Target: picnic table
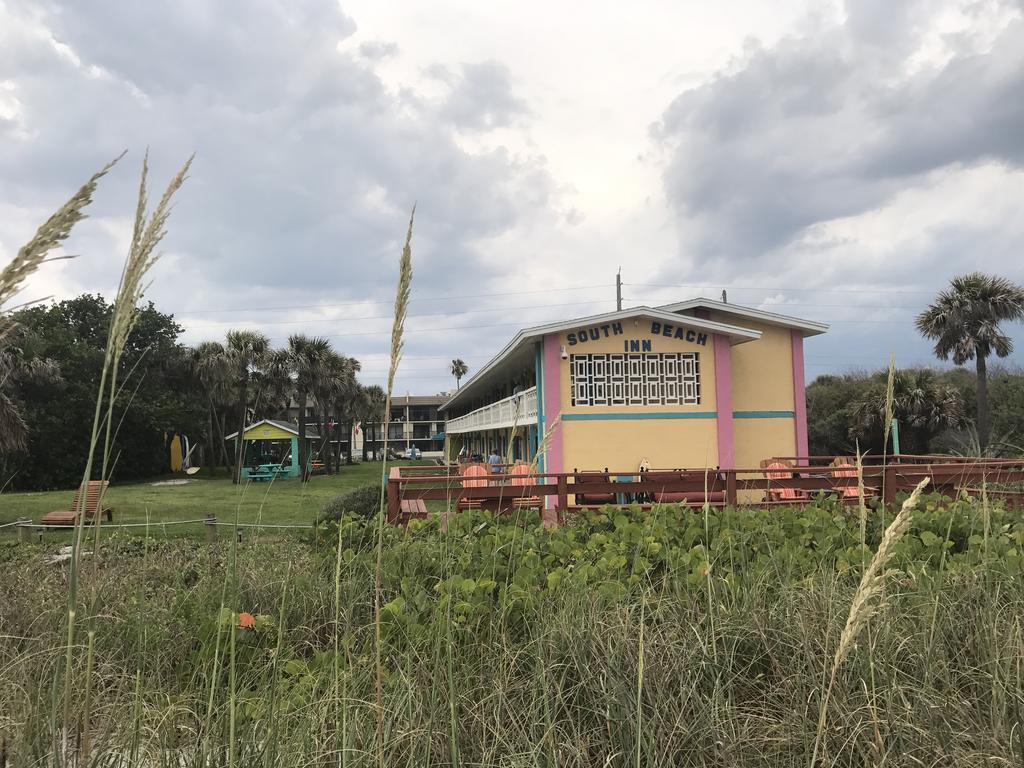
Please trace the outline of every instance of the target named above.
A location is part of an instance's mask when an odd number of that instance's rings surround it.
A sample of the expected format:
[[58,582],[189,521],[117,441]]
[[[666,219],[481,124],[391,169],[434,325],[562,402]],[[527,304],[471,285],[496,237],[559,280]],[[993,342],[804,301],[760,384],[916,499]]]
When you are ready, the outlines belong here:
[[250,480],[263,481],[269,481],[278,478],[287,478],[290,469],[280,464],[270,463],[268,464],[262,464],[249,472],[248,476]]

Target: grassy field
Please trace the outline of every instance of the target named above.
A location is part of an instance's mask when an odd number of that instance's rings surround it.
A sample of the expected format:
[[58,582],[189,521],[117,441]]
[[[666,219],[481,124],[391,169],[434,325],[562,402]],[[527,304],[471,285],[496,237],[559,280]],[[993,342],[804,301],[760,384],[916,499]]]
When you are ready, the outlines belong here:
[[[233,522],[237,510],[239,522],[308,525],[314,521],[326,501],[355,487],[379,483],[381,470],[380,462],[367,462],[343,467],[339,474],[314,476],[305,484],[292,479],[270,483],[258,482],[234,485],[228,476],[207,477],[201,472],[184,485],[152,485],[171,478],[160,478],[144,483],[111,486],[106,496],[107,503],[114,508],[114,523],[150,523],[156,527],[165,522],[200,519],[211,513],[222,522]],[[0,494],[0,525],[25,517],[37,521],[49,511],[69,508],[74,491],[5,493]],[[181,533],[195,534],[201,530],[199,525],[167,527],[166,533],[173,535]],[[12,533],[13,529],[0,529],[0,535]],[[390,466],[416,462],[388,462]]]

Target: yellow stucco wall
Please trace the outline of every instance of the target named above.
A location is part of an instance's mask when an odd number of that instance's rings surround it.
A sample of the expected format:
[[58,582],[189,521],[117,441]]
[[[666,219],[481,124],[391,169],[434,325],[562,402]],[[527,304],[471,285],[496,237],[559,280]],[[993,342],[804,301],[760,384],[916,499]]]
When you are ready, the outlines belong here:
[[[625,353],[624,340],[650,340],[652,352],[695,352],[699,354],[701,399],[700,404],[678,405],[619,406],[572,406],[570,360],[560,360],[560,409],[562,413],[563,465],[564,470],[605,468],[624,471],[635,470],[645,457],[652,467],[667,467],[717,466],[717,426],[714,418],[674,418],[573,421],[573,415],[645,414],[694,414],[714,412],[716,407],[713,335],[708,333],[704,344],[651,333],[651,320],[640,318],[623,322],[623,333],[571,345],[568,332],[559,337],[569,354],[606,353]],[[684,317],[676,326],[690,331]]]
[[246,440],[267,440],[290,439],[297,436],[293,434],[273,425],[267,424],[264,424],[252,427],[245,431],[244,436]]
[[563,421],[565,470],[608,468],[613,471],[636,471],[642,459],[646,458],[652,468],[681,468],[713,466],[718,465],[716,420],[712,419],[667,419],[663,420],[599,421]]
[[774,456],[793,456],[796,452],[794,419],[790,418],[770,418],[756,419],[736,418],[734,422],[734,460],[737,468],[758,468],[760,460]]
[[762,332],[761,339],[732,347],[733,411],[794,411],[794,400],[792,370],[792,346],[791,333],[788,329],[715,313],[711,318],[721,322],[728,322]]

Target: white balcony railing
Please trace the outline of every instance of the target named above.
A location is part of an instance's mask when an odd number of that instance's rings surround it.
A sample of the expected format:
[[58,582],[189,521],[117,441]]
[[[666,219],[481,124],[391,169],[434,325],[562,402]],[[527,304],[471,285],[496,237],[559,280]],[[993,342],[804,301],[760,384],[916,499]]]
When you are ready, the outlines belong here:
[[458,434],[492,429],[507,428],[515,425],[524,426],[536,423],[537,413],[537,397],[536,388],[534,387],[517,394],[500,400],[464,415],[446,422],[445,434]]

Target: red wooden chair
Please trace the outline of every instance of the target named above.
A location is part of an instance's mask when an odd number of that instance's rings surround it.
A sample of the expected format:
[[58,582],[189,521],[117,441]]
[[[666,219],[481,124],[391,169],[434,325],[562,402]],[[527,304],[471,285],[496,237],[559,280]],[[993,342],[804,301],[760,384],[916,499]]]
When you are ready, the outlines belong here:
[[[461,484],[463,488],[474,488],[487,487],[489,484],[489,470],[481,464],[469,464],[463,468]],[[479,499],[474,499],[460,498],[457,504],[457,510],[480,509],[483,505],[483,501]]]
[[[792,479],[794,475],[790,464],[780,459],[770,459],[761,462],[765,477],[769,479]],[[795,501],[805,498],[802,492],[792,488],[782,487],[778,488],[768,488],[767,495],[769,501]]]
[[[851,477],[856,478],[858,475],[856,466],[853,460],[836,457],[833,462],[832,477]],[[856,484],[835,489],[844,498],[857,498],[859,495],[858,487]]]
[[[531,477],[528,466],[525,462],[519,461],[509,470],[508,475],[509,485],[519,487],[536,484],[537,481],[535,477]],[[543,502],[541,496],[524,496],[520,497],[513,497],[512,502],[513,506],[513,510],[532,509],[541,510],[543,506]]]

